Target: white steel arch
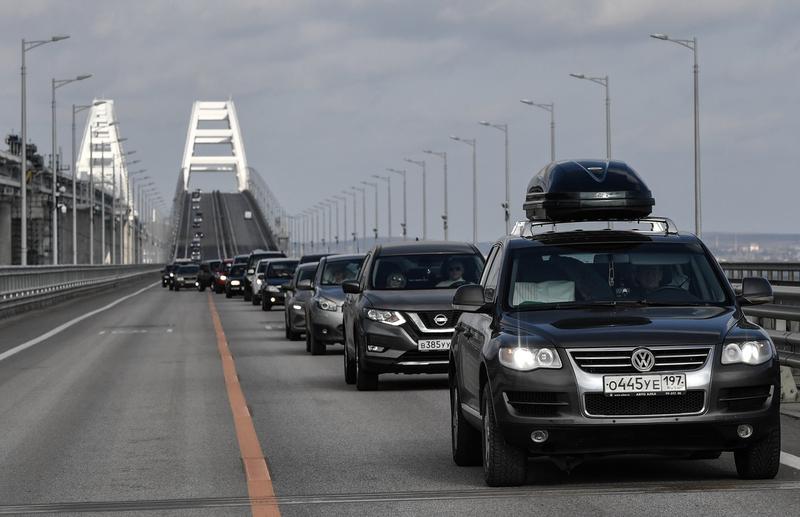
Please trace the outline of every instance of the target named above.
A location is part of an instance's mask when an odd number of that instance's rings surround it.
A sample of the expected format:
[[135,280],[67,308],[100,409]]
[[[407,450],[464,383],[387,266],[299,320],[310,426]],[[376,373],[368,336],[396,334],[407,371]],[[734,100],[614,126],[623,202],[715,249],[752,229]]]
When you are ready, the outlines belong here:
[[[249,181],[249,173],[237,115],[233,101],[196,101],[193,105],[182,163],[183,188],[188,191],[191,173],[204,172],[233,172],[236,176],[239,191],[247,190]],[[230,144],[230,152],[210,155],[198,154],[198,147],[205,144]]]

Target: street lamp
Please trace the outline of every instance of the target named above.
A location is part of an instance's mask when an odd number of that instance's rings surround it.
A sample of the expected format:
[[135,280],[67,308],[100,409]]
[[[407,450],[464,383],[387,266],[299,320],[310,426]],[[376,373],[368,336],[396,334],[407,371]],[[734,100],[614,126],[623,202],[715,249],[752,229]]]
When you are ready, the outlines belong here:
[[87,79],[93,76],[91,74],[77,75],[75,78],[58,80],[54,78],[51,81],[51,117],[52,127],[51,144],[52,142],[51,155],[52,189],[53,202],[52,215],[52,242],[53,264],[58,265],[58,189],[57,185],[59,165],[57,157],[56,105],[56,90],[71,83]]
[[461,138],[452,134],[449,138],[455,141],[460,142],[471,147],[472,149],[473,175],[473,243],[477,243],[477,173],[476,150],[476,139],[469,139]]
[[375,213],[374,211],[375,219],[375,224],[373,229],[375,241],[378,237],[378,183],[376,182],[362,181],[361,183],[367,186],[373,187],[375,190]]
[[[347,198],[343,196],[339,195],[334,195],[336,211],[336,234],[335,236],[337,251],[340,247],[340,236],[344,235],[343,243],[347,241],[346,234],[347,236]],[[343,201],[344,234],[340,233],[339,220],[340,220],[339,213],[339,201]]]
[[[353,248],[354,252],[358,252],[357,236],[356,225],[357,225],[356,220],[357,215],[356,212],[356,193],[351,190],[343,190],[342,193],[346,195],[353,195],[353,230],[352,234],[353,238]],[[346,215],[345,217],[345,228],[346,226]],[[346,204],[345,207],[346,210]]]
[[420,166],[422,171],[422,202],[423,206],[422,219],[422,239],[427,240],[427,211],[426,188],[426,164],[424,160],[415,160],[404,157],[404,161]]
[[350,188],[355,191],[360,191],[362,195],[362,239],[366,240],[366,197],[365,191],[367,190],[363,187],[358,187],[354,186]]
[[407,240],[407,195],[406,170],[395,169],[391,168],[385,169],[390,172],[398,174],[402,176],[403,184],[403,222],[401,223],[403,240]]
[[26,102],[26,66],[25,53],[44,44],[60,41],[70,37],[67,35],[56,35],[47,40],[41,40],[27,41],[22,38],[21,51],[21,150],[20,175],[20,182],[21,206],[20,210],[21,220],[21,253],[20,262],[22,266],[27,265],[27,150],[27,125]]
[[520,102],[527,105],[544,109],[550,113],[550,158],[551,162],[555,162],[555,132],[554,109],[554,103],[537,103],[529,99],[521,99]]
[[377,174],[373,174],[372,177],[387,182],[388,220],[388,238],[391,242],[392,236],[392,219],[391,196],[391,176],[382,176]]
[[697,237],[701,237],[702,224],[701,213],[701,187],[700,164],[699,119],[699,72],[697,42],[697,38],[687,39],[679,39],[671,38],[665,34],[657,33],[650,35],[652,38],[672,42],[685,47],[691,50],[693,54],[693,73],[694,141],[694,172],[695,194],[695,233]]
[[478,124],[488,127],[494,128],[503,132],[505,141],[505,202],[500,205],[504,209],[505,234],[509,234],[509,218],[510,196],[509,148],[508,133],[508,124],[494,124],[488,121],[482,120]]
[[444,199],[444,212],[442,216],[443,224],[443,230],[444,240],[448,240],[448,175],[447,152],[440,152],[429,150],[423,150],[424,153],[440,157],[443,161],[443,169],[444,187],[443,191]]
[[[78,172],[77,169],[76,144],[76,115],[81,112],[91,108],[105,103],[105,101],[97,101],[89,105],[72,105],[71,143],[72,165],[73,176],[72,181],[72,236],[73,264],[77,264],[77,216],[76,209],[77,205],[76,194],[76,185]],[[90,208],[89,214],[91,219],[92,213]]]
[[572,74],[571,72],[570,76],[580,79],[587,80],[605,87],[606,128],[606,155],[607,159],[611,159],[610,120],[610,106],[609,83],[609,75],[595,77],[587,76],[584,74]]

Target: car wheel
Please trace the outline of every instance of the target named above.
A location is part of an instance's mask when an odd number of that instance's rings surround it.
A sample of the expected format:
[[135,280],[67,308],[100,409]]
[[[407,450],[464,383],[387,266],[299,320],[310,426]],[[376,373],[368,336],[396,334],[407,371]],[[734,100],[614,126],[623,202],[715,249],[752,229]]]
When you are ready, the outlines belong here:
[[[306,327],[305,338],[306,348],[306,352],[309,353],[311,352],[311,345],[310,338],[311,340],[309,329],[310,327],[307,322]],[[305,320],[308,322],[308,319]]]
[[252,292],[248,289],[244,289],[243,296],[244,297],[244,301],[250,301],[252,298]]
[[290,340],[292,340],[292,334],[289,321],[287,316],[285,313],[284,317],[285,333],[285,339]]
[[223,292],[223,288],[222,288],[219,286],[215,286],[215,288],[214,289],[216,294],[221,294]]
[[506,442],[496,421],[491,395],[487,385],[481,392],[483,429],[482,443],[483,461],[485,481],[487,485],[495,487],[504,486],[518,486],[525,483],[527,471],[527,455],[525,451]]
[[273,305],[272,304],[268,302],[264,302],[262,305],[262,309],[265,311],[271,311],[273,307]]
[[312,355],[325,355],[326,351],[326,344],[323,342],[315,338],[313,331],[309,328],[307,334],[310,351]]
[[174,287],[171,283],[169,286],[169,290],[171,291],[174,290]]
[[347,346],[345,344],[343,356],[344,358],[344,376],[346,384],[350,385],[355,384],[357,379],[356,376],[357,369],[356,365],[356,361],[350,358]]
[[174,291],[180,291],[180,286],[176,285],[174,288]]
[[360,348],[357,344],[356,349],[357,353],[356,364],[356,386],[359,391],[373,391],[378,389],[378,374],[373,372],[365,371],[363,363],[360,353]]
[[252,305],[257,305],[261,304],[261,299],[254,295],[251,298]]
[[735,462],[738,476],[742,479],[771,479],[775,477],[779,469],[780,461],[780,445],[781,439],[779,422],[769,432],[766,437],[758,442],[754,443],[743,449],[739,449],[734,452]]
[[454,376],[451,383],[450,390],[451,414],[451,440],[453,460],[458,466],[475,466],[480,465],[482,461],[481,436],[480,432],[467,422],[461,409],[461,404],[459,395],[457,378]]
[[232,298],[232,293],[230,291],[226,290],[225,292],[226,298]]

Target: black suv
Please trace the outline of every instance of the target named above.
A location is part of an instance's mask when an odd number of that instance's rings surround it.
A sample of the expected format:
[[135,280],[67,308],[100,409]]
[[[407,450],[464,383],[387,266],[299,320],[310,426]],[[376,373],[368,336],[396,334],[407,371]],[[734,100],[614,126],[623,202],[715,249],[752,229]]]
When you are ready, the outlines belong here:
[[[710,252],[697,237],[678,233],[671,221],[634,214],[630,221],[620,221],[631,205],[620,196],[617,213],[607,201],[624,191],[610,179],[616,172],[628,177],[628,187],[642,181],[623,162],[561,162],[549,165],[550,173],[561,171],[560,197],[547,193],[558,181],[528,191],[528,200],[540,206],[527,212],[533,221],[516,225],[515,236],[506,237],[492,246],[480,284],[463,286],[456,292],[452,307],[463,312],[455,326],[449,364],[453,458],[458,465],[483,464],[486,483],[492,486],[524,484],[528,456],[577,457],[592,454],[631,453],[682,454],[697,458],[716,458],[723,451],[733,451],[739,477],[751,479],[773,478],[778,471],[780,450],[779,367],[776,350],[767,333],[746,319],[741,306],[771,301],[773,289],[763,278],[745,278],[738,297]],[[573,176],[594,175],[592,194],[564,193]],[[584,208],[589,222],[564,222],[552,218],[579,219]],[[603,214],[614,214],[614,221],[598,221]]]
[[342,305],[344,342],[344,374],[347,384],[356,384],[359,390],[373,390],[377,388],[379,373],[446,373],[453,325],[458,314],[453,311],[451,304],[455,290],[458,286],[478,281],[485,261],[478,249],[471,244],[454,242],[413,242],[379,245],[367,253],[357,280],[342,282],[342,288],[346,295]]

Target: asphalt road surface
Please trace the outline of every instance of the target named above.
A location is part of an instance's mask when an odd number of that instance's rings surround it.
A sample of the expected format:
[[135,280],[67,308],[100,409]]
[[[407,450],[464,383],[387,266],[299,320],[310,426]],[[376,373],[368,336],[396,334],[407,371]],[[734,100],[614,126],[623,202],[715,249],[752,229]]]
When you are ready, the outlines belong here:
[[[359,392],[343,383],[341,346],[329,347],[328,355],[316,358],[305,353],[304,343],[284,340],[282,311],[265,312],[241,300],[188,290],[174,293],[155,285],[156,277],[112,291],[0,322],[0,514],[117,515],[476,515],[796,515],[800,506],[800,470],[785,464],[774,481],[738,481],[731,453],[711,462],[634,456],[590,460],[565,473],[546,460],[532,460],[527,486],[510,489],[490,489],[484,486],[481,468],[456,467],[450,458],[448,396],[445,376],[382,376],[378,392]],[[783,451],[800,457],[800,419],[783,417]],[[115,302],[119,303],[80,321],[74,319]],[[46,339],[35,339],[58,326],[63,329]]]

